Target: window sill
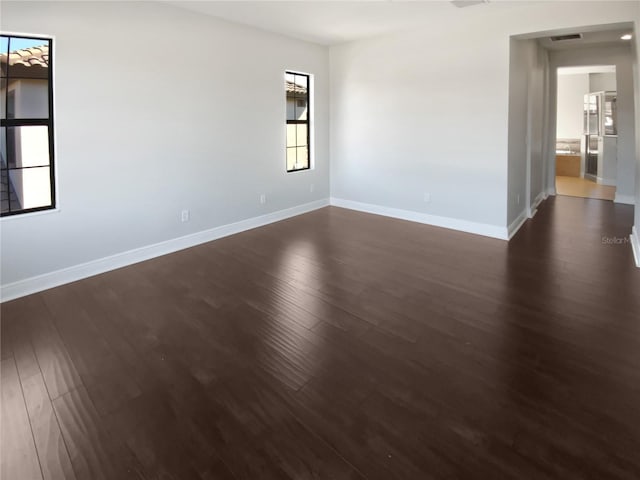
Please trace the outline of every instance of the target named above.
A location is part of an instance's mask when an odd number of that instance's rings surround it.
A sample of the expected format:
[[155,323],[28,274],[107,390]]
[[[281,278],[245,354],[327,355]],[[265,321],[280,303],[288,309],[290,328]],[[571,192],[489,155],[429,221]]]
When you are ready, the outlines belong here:
[[58,206],[56,208],[21,214],[12,215],[0,217],[0,222],[10,221],[22,219],[29,218],[36,216],[58,213],[62,210]]

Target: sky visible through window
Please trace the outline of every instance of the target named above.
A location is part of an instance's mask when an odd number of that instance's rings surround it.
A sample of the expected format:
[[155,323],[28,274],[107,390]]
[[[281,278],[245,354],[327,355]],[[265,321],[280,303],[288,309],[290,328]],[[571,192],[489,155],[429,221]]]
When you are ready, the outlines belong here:
[[0,37],[0,53],[6,53],[10,47],[10,51],[15,51],[15,50],[45,45],[49,42],[45,39],[21,38],[11,37],[9,43],[9,37],[4,35]]

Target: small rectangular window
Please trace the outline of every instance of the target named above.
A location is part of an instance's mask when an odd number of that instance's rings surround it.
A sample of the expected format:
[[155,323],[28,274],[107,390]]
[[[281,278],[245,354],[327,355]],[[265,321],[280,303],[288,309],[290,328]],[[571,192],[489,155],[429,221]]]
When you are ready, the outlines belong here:
[[286,164],[287,172],[290,172],[309,169],[311,165],[310,158],[311,144],[310,120],[311,116],[310,107],[310,75],[297,73],[286,71],[285,76],[286,106]]
[[0,34],[0,151],[1,215],[6,216],[55,208],[54,172],[52,74],[51,63],[52,39],[16,36]]

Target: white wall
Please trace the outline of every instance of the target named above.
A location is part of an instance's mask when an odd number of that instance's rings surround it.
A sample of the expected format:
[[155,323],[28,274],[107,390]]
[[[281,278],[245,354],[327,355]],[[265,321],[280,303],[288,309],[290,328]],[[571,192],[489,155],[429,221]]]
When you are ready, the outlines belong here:
[[[328,83],[328,49],[215,19],[159,3],[115,2],[28,3],[2,1],[1,9],[3,32],[54,35],[54,72],[56,151],[59,212],[2,219],[2,285],[148,245],[328,197],[329,192]],[[284,70],[288,69],[315,74],[315,170],[289,174],[285,172],[285,109]],[[191,221],[180,223],[180,210],[191,210]],[[262,192],[267,196],[266,206],[258,202]]]
[[543,174],[544,122],[545,117],[544,106],[545,84],[548,74],[548,56],[546,50],[540,48],[535,40],[519,40],[512,38],[510,44],[508,159],[509,181],[508,185],[507,220],[511,234],[524,218],[532,216],[537,202],[541,200],[544,190]]
[[550,62],[554,69],[565,66],[604,65],[616,65],[617,102],[618,110],[617,165],[616,196],[619,201],[632,202],[635,196],[635,177],[636,173],[635,158],[635,129],[634,106],[633,57],[629,43],[617,47],[589,48],[566,51],[555,51],[550,53]]
[[[435,24],[416,31],[331,47],[331,196],[337,198],[504,227],[506,212],[506,120],[508,79],[508,44],[498,31],[477,27],[472,49],[465,40],[457,40],[457,35],[465,31],[462,25],[446,25],[451,30],[444,41],[445,29]],[[490,51],[495,62],[488,61],[481,51]],[[424,192],[432,196],[429,204],[424,201]]]
[[589,74],[589,80],[590,92],[607,91],[616,91],[617,86],[616,81],[616,73],[612,72],[607,72],[605,73],[593,73]]
[[583,134],[583,121],[584,95],[590,92],[590,81],[589,74],[585,73],[578,74],[564,74],[558,75],[557,84],[557,138],[569,138],[580,139]]
[[[640,157],[640,2],[636,7],[636,13],[634,37],[635,41],[633,69],[635,89],[635,100],[636,154],[636,174],[635,219],[634,226],[637,245],[640,249]],[[637,260],[639,268],[640,266],[640,251]]]
[[[418,30],[340,45],[331,49],[331,195],[342,199],[481,223],[505,228],[518,210],[514,198],[526,196],[526,187],[520,179],[523,172],[510,169],[508,154],[509,122],[509,50],[510,36],[557,29],[629,21],[636,17],[636,2],[608,2],[565,2],[517,5],[505,9],[497,3],[460,10],[455,20],[435,19]],[[431,203],[424,203],[424,191],[431,193]],[[513,187],[507,187],[508,177],[515,183]]]
[[542,174],[543,160],[542,152],[543,146],[543,130],[544,80],[547,67],[546,60],[546,53],[542,51],[534,40],[524,40],[510,39],[509,107],[508,154],[508,186],[507,223],[511,225],[532,214],[531,207],[543,190]]
[[597,182],[605,185],[616,186],[617,182],[617,137],[613,136],[603,136],[598,139],[599,148],[598,165],[598,171]]

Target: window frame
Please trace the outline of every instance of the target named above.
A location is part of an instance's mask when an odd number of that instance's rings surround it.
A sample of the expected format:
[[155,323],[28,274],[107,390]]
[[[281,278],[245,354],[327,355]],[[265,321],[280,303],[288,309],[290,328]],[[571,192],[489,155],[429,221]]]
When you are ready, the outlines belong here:
[[[57,210],[57,193],[55,161],[54,102],[53,89],[54,37],[36,34],[16,34],[8,32],[0,31],[0,36],[8,38],[7,53],[11,53],[11,39],[41,40],[48,44],[47,95],[48,103],[47,108],[48,118],[8,118],[9,82],[11,78],[9,65],[7,64],[6,76],[1,79],[6,80],[5,99],[5,118],[0,118],[0,127],[5,127],[5,135],[9,134],[7,128],[29,126],[46,126],[47,130],[49,161],[48,165],[49,171],[50,199],[49,205],[11,211],[9,202],[9,211],[0,213],[0,219],[13,218],[23,215]],[[9,168],[9,158],[7,158],[7,166],[6,171],[8,176],[10,170],[20,170],[39,167],[31,167]]]
[[[285,77],[285,167],[286,173],[292,173],[310,170],[312,169],[312,147],[311,142],[312,138],[312,134],[311,130],[312,126],[312,104],[311,99],[312,75],[308,73],[305,73],[292,70],[285,70],[284,79]],[[306,94],[307,110],[307,116],[306,120],[288,120],[286,108],[287,110],[286,79],[287,75],[299,76],[306,77],[307,81],[307,90]],[[287,129],[288,125],[307,125],[307,167],[290,169],[288,168],[287,157],[288,149],[292,147],[287,147]],[[294,96],[294,100],[297,102],[298,98]],[[296,149],[296,156],[297,154],[297,146]]]

